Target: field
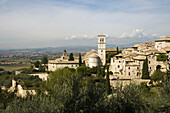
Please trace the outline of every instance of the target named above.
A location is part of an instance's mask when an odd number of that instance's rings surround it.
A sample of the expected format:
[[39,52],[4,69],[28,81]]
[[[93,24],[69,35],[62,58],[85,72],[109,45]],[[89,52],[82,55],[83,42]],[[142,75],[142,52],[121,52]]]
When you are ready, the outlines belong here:
[[2,66],[0,66],[0,68],[2,68],[6,71],[13,71],[18,70],[23,68],[27,68],[31,66],[31,64],[16,64],[16,65]]

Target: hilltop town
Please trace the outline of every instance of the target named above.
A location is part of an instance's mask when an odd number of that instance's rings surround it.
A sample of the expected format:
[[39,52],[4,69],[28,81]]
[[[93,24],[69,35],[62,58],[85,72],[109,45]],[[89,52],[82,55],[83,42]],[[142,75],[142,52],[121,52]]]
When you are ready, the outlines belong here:
[[[123,77],[128,78],[126,77],[135,78],[142,78],[142,74],[143,64],[146,59],[148,60],[148,66],[149,76],[151,76],[154,72],[155,71],[159,69],[164,72],[169,69],[170,48],[170,37],[164,37],[166,38],[159,39],[154,42],[147,42],[144,44],[137,44],[132,46],[132,48],[126,48],[122,50],[121,49],[121,53],[119,53],[113,57],[112,57],[110,62],[107,65],[109,65],[109,70],[114,73],[112,74],[114,75],[121,78]],[[101,34],[102,35],[98,35],[98,51],[94,50],[94,49],[88,52],[82,57],[82,61],[84,65],[91,68],[97,66],[102,66],[106,65],[106,58],[106,53],[116,52],[118,48],[106,48],[107,39],[105,35]],[[60,58],[54,60],[50,60],[48,64],[48,71],[54,71],[58,68],[62,68],[66,67],[75,68],[79,67],[79,58],[75,56],[73,61],[69,61],[69,57],[67,56],[66,49],[65,51],[64,49],[63,54]]]
[[[0,94],[2,97],[0,102],[4,107],[0,109],[0,110],[9,112],[11,110],[8,107],[13,109],[18,107],[19,103],[24,103],[20,109],[24,110],[31,107],[38,112],[45,110],[47,112],[52,112],[52,106],[56,112],[58,110],[53,106],[54,102],[58,106],[63,105],[64,107],[68,100],[73,104],[74,104],[73,100],[78,101],[79,105],[83,102],[88,103],[88,101],[93,102],[95,97],[96,102],[101,104],[100,108],[102,108],[107,111],[106,106],[112,111],[109,112],[117,111],[112,109],[112,103],[110,99],[114,101],[114,105],[119,103],[119,101],[115,101],[114,99],[127,99],[134,103],[130,105],[131,109],[135,106],[134,111],[140,111],[146,108],[150,111],[156,111],[161,110],[168,111],[169,107],[167,108],[168,104],[169,92],[169,73],[170,43],[170,37],[166,37],[161,39],[155,40],[155,42],[147,42],[144,44],[135,44],[130,48],[126,48],[121,50],[117,47],[118,48],[106,48],[107,41],[107,37],[103,34],[99,34],[97,38],[98,38],[98,50],[93,49],[85,53],[80,51],[79,54],[73,55],[73,52],[69,52],[69,55],[66,49],[56,57],[55,56],[54,52],[48,56],[39,55],[35,53],[37,57],[30,64],[29,67],[19,69],[15,69],[11,71],[6,71],[6,69],[1,68],[0,79]],[[139,109],[138,107],[147,104],[154,106],[158,104],[158,102],[154,103],[149,99],[161,100],[160,104],[165,105],[154,109],[150,106],[142,107]],[[16,59],[23,63],[30,62],[29,60],[19,60],[17,55]],[[120,102],[125,107],[130,102]],[[41,109],[34,108],[37,103],[41,106]],[[45,105],[49,105],[47,109],[43,107],[44,105],[42,101],[44,101]],[[88,105],[88,111],[93,109],[89,107],[93,104]],[[98,107],[94,105],[95,110],[98,110]],[[84,98],[90,98],[87,100],[81,100]],[[18,104],[10,104],[10,102],[18,103]],[[80,110],[85,110],[83,106]],[[33,98],[33,103],[31,99],[31,101],[28,99]],[[55,102],[50,99],[54,98]],[[155,95],[159,94],[159,97],[155,96]],[[3,65],[6,65],[4,60]],[[35,100],[40,98],[40,101]],[[59,110],[62,111],[62,106]],[[128,109],[121,109],[126,111]],[[97,101],[101,99],[101,102]],[[144,95],[139,95],[141,93]],[[34,104],[29,104],[31,102]],[[12,65],[16,65],[15,63]]]

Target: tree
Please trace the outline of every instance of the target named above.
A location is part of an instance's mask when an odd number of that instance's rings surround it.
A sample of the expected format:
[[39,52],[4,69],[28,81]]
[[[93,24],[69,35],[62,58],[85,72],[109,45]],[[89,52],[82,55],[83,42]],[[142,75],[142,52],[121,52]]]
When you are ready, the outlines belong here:
[[107,64],[107,70],[106,83],[106,90],[108,95],[111,94],[110,89],[111,91],[110,86],[109,71],[109,66]]
[[157,61],[166,61],[168,58],[168,56],[164,54],[160,54],[158,55],[157,56]]
[[100,64],[97,68],[97,76],[100,77],[101,77],[101,69]]
[[39,61],[35,61],[34,64],[34,65],[37,69],[38,67],[39,69],[40,63]]
[[149,79],[149,75],[148,66],[148,61],[147,56],[143,64],[142,75],[142,79]]
[[103,66],[101,74],[103,78],[105,75],[105,66]]
[[44,56],[41,61],[41,63],[45,65],[46,64],[48,64],[48,58],[45,56]]
[[151,76],[151,80],[155,81],[159,81],[164,79],[164,76],[167,74],[163,72],[158,69],[158,70],[155,71]]
[[79,76],[83,76],[81,77],[86,76],[87,72],[87,67],[83,66],[79,66],[77,69],[77,75]]
[[117,54],[119,54],[119,48],[117,46]]
[[74,61],[73,53],[70,53],[68,61],[69,60],[70,61]]
[[83,65],[82,64],[81,54],[79,52],[79,66]]

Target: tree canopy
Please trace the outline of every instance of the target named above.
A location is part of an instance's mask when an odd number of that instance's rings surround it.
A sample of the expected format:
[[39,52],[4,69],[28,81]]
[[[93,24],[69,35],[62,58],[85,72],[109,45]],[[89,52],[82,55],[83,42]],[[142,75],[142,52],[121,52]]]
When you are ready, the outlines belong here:
[[142,79],[149,79],[149,75],[148,66],[148,59],[146,58],[143,64],[142,75]]
[[48,59],[45,55],[41,60],[41,63],[44,64],[48,64]]
[[70,53],[68,61],[69,60],[70,61],[74,61],[73,53]]

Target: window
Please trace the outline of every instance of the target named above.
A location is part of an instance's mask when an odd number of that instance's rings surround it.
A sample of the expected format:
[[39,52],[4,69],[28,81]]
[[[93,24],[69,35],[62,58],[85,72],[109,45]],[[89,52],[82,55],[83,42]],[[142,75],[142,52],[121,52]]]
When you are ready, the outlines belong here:
[[136,68],[139,69],[139,67]]
[[152,58],[155,58],[155,56],[152,56]]
[[70,66],[73,67],[73,65]]
[[130,69],[130,68],[131,67],[127,68]]
[[119,68],[120,68],[119,64],[118,67]]
[[151,66],[150,69],[151,71]]
[[130,72],[128,73],[129,75],[130,77]]
[[121,61],[118,62],[121,63]]
[[150,60],[149,63],[150,65]]

